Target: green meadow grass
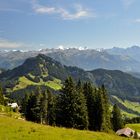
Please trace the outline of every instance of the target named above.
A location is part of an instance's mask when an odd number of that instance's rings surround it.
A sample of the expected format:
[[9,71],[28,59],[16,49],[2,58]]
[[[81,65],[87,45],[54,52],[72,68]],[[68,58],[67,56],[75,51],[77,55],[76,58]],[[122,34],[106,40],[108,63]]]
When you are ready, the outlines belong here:
[[0,105],[0,116],[6,116],[14,118],[21,118],[21,114],[17,112],[13,112],[13,109],[11,107]]
[[34,82],[28,79],[24,76],[23,76],[19,78],[19,84],[14,87],[13,90],[14,91],[18,90],[23,89],[30,85],[45,85],[55,90],[58,90],[62,88],[61,80],[57,79],[52,80],[54,81],[49,81],[45,82],[41,79],[39,83]]
[[[133,102],[126,100],[123,101],[123,100],[115,96],[112,97],[114,98],[120,103],[129,109],[134,110],[132,111],[136,111],[140,113],[140,104],[137,102]],[[126,116],[131,118],[134,117],[138,117],[138,115],[132,114],[127,112],[123,110],[122,109],[122,114]]]
[[122,137],[120,137],[114,134],[108,133],[99,132],[95,132],[79,130],[70,129],[54,127],[37,124],[34,123],[16,119],[4,116],[0,116],[0,140],[130,140],[130,139]]

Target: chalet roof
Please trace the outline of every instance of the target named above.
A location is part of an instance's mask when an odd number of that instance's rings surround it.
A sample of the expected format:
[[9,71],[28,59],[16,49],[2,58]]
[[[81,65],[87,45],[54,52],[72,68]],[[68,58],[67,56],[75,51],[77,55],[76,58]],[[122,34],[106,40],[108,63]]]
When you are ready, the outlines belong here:
[[18,104],[16,103],[8,103],[8,106],[12,106],[10,107],[14,108],[18,107]]
[[133,136],[134,132],[135,131],[131,129],[127,127],[127,128],[120,129],[115,133],[120,136],[121,135],[126,135],[124,136],[129,137]]

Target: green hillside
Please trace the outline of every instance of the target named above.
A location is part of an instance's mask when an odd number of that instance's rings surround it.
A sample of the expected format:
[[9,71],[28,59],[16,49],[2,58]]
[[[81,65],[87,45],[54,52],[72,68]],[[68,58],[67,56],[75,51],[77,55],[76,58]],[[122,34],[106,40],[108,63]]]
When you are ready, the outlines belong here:
[[113,105],[115,103],[119,103],[119,107],[123,110],[123,112],[126,116],[133,117],[140,115],[140,111],[139,103],[135,103],[140,101],[140,79],[138,79],[134,77],[129,74],[119,71],[115,70],[114,71],[110,70],[99,69],[91,71],[85,71],[76,67],[69,67],[65,66],[49,57],[48,57],[44,55],[38,55],[38,56],[31,58],[27,59],[24,63],[24,64],[12,70],[10,70],[6,71],[1,74],[0,75],[0,83],[2,84],[4,91],[4,93],[8,95],[8,97],[11,97],[17,101],[20,97],[21,100],[22,98],[26,92],[30,93],[36,89],[35,87],[37,86],[41,86],[45,91],[47,88],[52,89],[53,93],[58,93],[61,88],[63,84],[65,79],[69,76],[70,76],[76,81],[80,80],[79,79],[83,82],[88,82],[90,81],[93,85],[98,86],[102,86],[100,85],[104,84],[108,91],[110,98],[114,97],[113,98],[112,101]]
[[14,118],[21,118],[21,114],[17,112],[13,112],[12,108],[7,106],[0,105],[0,116],[6,116]]
[[82,131],[78,130],[70,129],[63,128],[53,127],[37,124],[30,122],[15,119],[4,116],[2,118],[0,115],[0,140],[16,140],[14,139],[23,140],[62,140],[101,140],[125,140],[129,138],[126,138],[117,136],[114,134],[104,133],[100,132]]
[[33,85],[37,86],[44,85],[49,87],[55,90],[57,90],[61,89],[62,86],[61,81],[61,80],[54,78],[51,80],[49,80],[45,82],[44,83],[43,79],[40,78],[39,80],[41,80],[39,82],[35,82],[31,80],[24,76],[20,77],[19,76],[18,83],[18,84],[13,87],[13,91],[15,91],[27,88],[27,86]]
[[140,103],[138,102],[131,101],[127,100],[123,100],[119,98],[116,96],[111,96],[111,100],[114,104],[115,103],[121,108],[122,112],[123,115],[129,117],[138,117],[140,114]]

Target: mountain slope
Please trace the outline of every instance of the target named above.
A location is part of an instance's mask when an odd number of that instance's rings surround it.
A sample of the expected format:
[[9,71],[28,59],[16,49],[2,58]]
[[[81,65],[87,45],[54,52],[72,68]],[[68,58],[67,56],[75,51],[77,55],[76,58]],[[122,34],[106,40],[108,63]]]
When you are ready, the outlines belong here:
[[[43,89],[49,88],[51,90],[56,93],[60,89],[63,85],[64,80],[69,76],[72,76],[75,81],[78,81],[80,78],[82,82],[86,82],[90,81],[91,82],[96,86],[100,86],[104,84],[108,91],[110,99],[112,99],[112,95],[113,95],[124,100],[136,102],[140,102],[140,79],[138,79],[134,77],[129,74],[116,70],[111,70],[99,69],[91,71],[85,71],[79,68],[75,67],[70,67],[63,65],[60,63],[51,58],[41,54],[37,56],[32,58],[27,59],[21,66],[20,66],[11,70],[6,71],[1,74],[0,75],[0,80],[4,88],[5,93],[10,94],[12,97],[17,98],[22,98],[23,94],[27,91],[31,91],[28,93],[30,93],[38,86],[42,86]],[[126,106],[124,106],[122,102],[118,102],[121,104],[121,108],[126,111],[130,113],[132,113],[136,115],[140,114],[140,112],[137,113],[135,109],[131,108],[128,110]],[[113,98],[112,103],[116,102],[115,98],[114,100]]]
[[25,84],[33,85],[37,84],[42,85],[49,81],[54,81],[63,84],[63,82],[68,76],[72,76],[77,82],[80,78],[83,82],[89,81],[98,86],[104,84],[108,90],[110,95],[116,95],[122,98],[128,98],[140,101],[140,79],[138,79],[134,77],[129,74],[116,70],[111,70],[99,69],[91,71],[85,71],[79,68],[75,67],[68,67],[58,62],[51,58],[41,54],[37,56],[32,58],[27,59],[24,63],[24,64],[12,70],[9,70],[0,74],[0,81],[4,83],[5,83],[5,86],[9,86],[7,83],[11,81],[11,86],[13,89],[16,85],[20,84],[18,83],[24,81],[28,82]]
[[71,75],[76,80],[81,79],[89,82],[92,77],[90,74],[81,69],[74,67],[69,67],[65,66],[58,62],[54,60],[49,57],[40,54],[40,55],[37,56],[32,58],[27,59],[22,65],[12,70],[7,70],[9,71],[3,72],[0,76],[0,80],[3,84],[4,87],[9,90],[10,88],[10,92],[17,90],[23,89],[30,85],[45,85],[51,87],[49,88],[55,87],[56,90],[60,89],[63,82],[67,77]]
[[125,73],[121,71],[115,70],[114,71],[102,69],[99,69],[95,70],[91,71],[91,72],[95,78],[95,82],[97,85],[101,85],[104,84],[105,86],[112,95],[116,95],[122,98],[127,98],[132,100],[136,100],[137,102],[137,98],[139,101],[140,93],[140,79],[138,79],[134,77],[129,74]]
[[101,68],[113,70],[133,71],[139,71],[139,69],[140,63],[133,59],[127,56],[115,55],[110,54],[105,51],[87,50],[67,49],[69,50],[65,50],[47,54],[47,55],[56,60],[60,62],[65,65],[70,66],[76,66],[86,70],[91,70]]

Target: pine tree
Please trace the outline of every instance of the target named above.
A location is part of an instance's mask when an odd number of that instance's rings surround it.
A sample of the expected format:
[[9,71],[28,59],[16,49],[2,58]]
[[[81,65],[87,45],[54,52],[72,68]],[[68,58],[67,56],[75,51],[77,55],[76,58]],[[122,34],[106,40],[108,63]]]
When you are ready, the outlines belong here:
[[26,109],[26,116],[25,116],[27,120],[39,123],[41,122],[41,115],[40,106],[40,102],[41,94],[35,95],[36,94],[31,94],[31,95],[28,101]]
[[116,131],[119,129],[123,128],[124,126],[123,120],[122,117],[120,110],[116,104],[113,106],[112,117],[112,122],[113,130]]
[[109,131],[111,128],[111,113],[109,107],[109,101],[107,93],[107,91],[104,86],[103,84],[101,88],[102,93],[103,103],[104,107],[103,105],[104,111],[104,118],[102,124],[103,125],[105,126],[102,126],[101,130],[105,131]]
[[99,87],[97,99],[98,112],[97,127],[96,129],[100,131],[104,131],[106,132],[110,131],[111,127],[111,118],[110,118],[111,116],[109,108],[109,103],[108,99],[107,92],[104,86],[103,85],[100,89]]
[[68,77],[65,82],[61,92],[62,92],[59,99],[59,114],[58,118],[59,122],[58,121],[59,125],[66,127],[72,128],[83,129],[87,129],[88,125],[88,117],[87,112],[86,101],[84,96],[83,93],[76,91],[76,88],[74,83],[71,77]]
[[26,116],[27,108],[29,98],[29,94],[26,92],[21,104],[21,112],[22,112],[24,116]]
[[0,84],[0,105],[4,105],[4,99],[2,87]]
[[96,90],[92,87],[91,83],[85,83],[83,87],[83,92],[85,96],[86,100],[86,101],[88,112],[89,128],[88,126],[89,130],[96,130],[96,121],[98,118],[97,114],[97,110],[98,106],[96,109]]
[[81,80],[79,80],[76,86],[76,90],[79,92],[83,92],[83,89],[82,85]]
[[41,124],[47,124],[48,122],[47,114],[48,112],[48,96],[46,92],[44,92],[43,94],[42,92],[42,97],[40,99],[40,118]]
[[48,96],[48,106],[47,115],[48,123],[49,125],[53,125],[53,127],[56,123],[56,99],[54,95],[48,90],[47,92]]

